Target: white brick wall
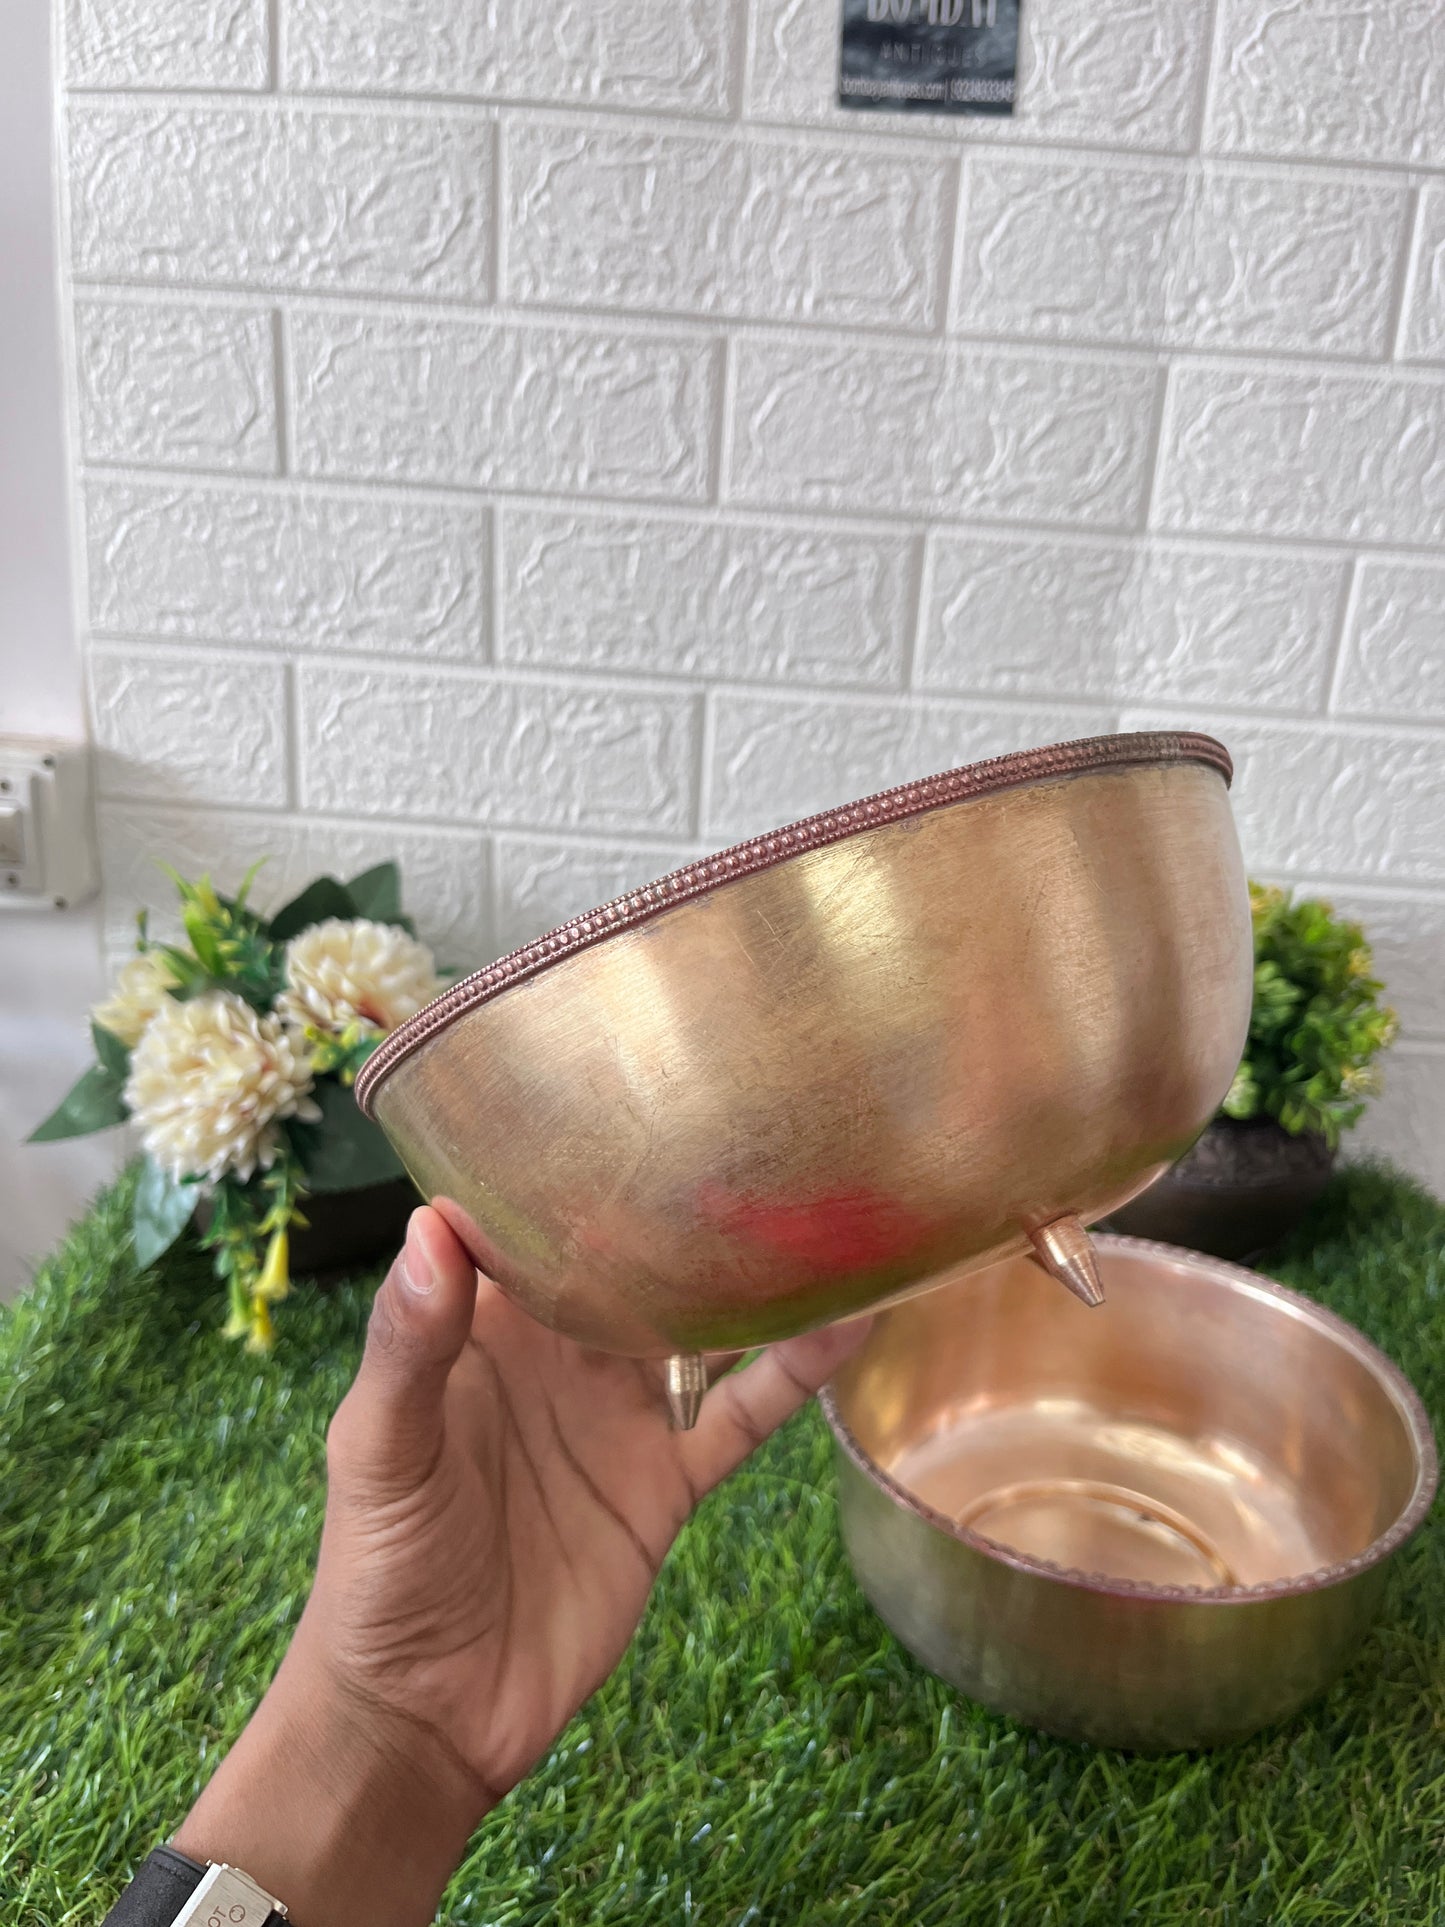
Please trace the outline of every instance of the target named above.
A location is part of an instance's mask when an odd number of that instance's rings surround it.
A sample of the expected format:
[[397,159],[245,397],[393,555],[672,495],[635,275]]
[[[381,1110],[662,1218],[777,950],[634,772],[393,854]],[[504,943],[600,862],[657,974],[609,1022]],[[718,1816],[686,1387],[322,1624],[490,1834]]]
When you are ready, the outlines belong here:
[[1438,547],[1445,538],[1445,376],[1363,370],[1317,372],[1252,365],[1213,365],[1193,361],[1179,364],[1172,373],[1166,426],[1159,454],[1158,521],[1161,527]]
[[520,505],[502,510],[500,655],[515,662],[745,680],[901,687],[918,545],[833,529],[566,511]]
[[516,301],[573,306],[937,331],[947,261],[938,245],[919,247],[920,235],[937,236],[951,210],[955,168],[946,161],[865,152],[842,142],[664,134],[541,121],[508,132],[506,154],[507,294]]
[[561,0],[547,10],[479,0],[60,0],[63,188],[81,566],[100,768],[108,940],[122,947],[157,854],[229,877],[269,850],[268,893],[398,853],[421,919],[450,962],[475,962],[708,847],[907,776],[1035,741],[1155,722],[1210,727],[1239,758],[1238,815],[1254,868],[1329,893],[1369,925],[1404,1023],[1387,1093],[1362,1136],[1445,1186],[1445,12],[1435,0],[1027,1],[1013,120],[850,114],[834,105],[839,0]]
[[1408,358],[1445,363],[1445,187],[1434,186],[1421,190],[1418,226],[1419,236],[1407,286],[1402,350]]
[[95,473],[86,481],[85,500],[90,623],[97,634],[174,638],[200,643],[260,644],[295,651],[330,650],[482,661],[489,622],[488,513],[482,506],[322,490],[270,489]]
[[1147,459],[1160,376],[1152,362],[1057,354],[1024,355],[987,349],[937,350],[872,339],[864,344],[747,336],[735,341],[732,459],[722,485],[725,499],[780,508],[821,505],[836,510],[1137,527],[1147,484]]
[[1445,63],[1438,0],[1221,0],[1207,144],[1221,151],[1299,156],[1364,163],[1414,163],[1438,167],[1445,159]]
[[106,646],[93,649],[90,665],[93,728],[98,751],[97,783],[102,796],[189,800],[201,803],[265,805],[290,802],[286,668],[274,659],[228,654],[213,658],[162,649]]
[[561,0],[553,7],[521,6],[502,0],[288,0],[285,8],[286,84],[300,90],[447,96],[602,106],[717,116],[730,107],[737,27],[732,0],[633,0],[625,7],[599,6],[591,0]]
[[1445,567],[1371,557],[1357,564],[1357,591],[1345,631],[1335,707],[1347,713],[1445,721]]
[[692,771],[695,763],[697,699],[683,692],[583,682],[388,671],[369,667],[308,663],[299,670],[300,797],[306,807],[343,814],[410,817],[507,826],[687,834],[692,827]]
[[1091,542],[993,532],[964,535],[949,532],[934,536],[928,597],[920,617],[916,678],[923,686],[953,691],[1046,696],[1060,688],[1091,697],[1233,704],[1297,713],[1318,711],[1325,697],[1347,566],[1330,554],[1187,546],[1147,540]]
[[270,55],[266,0],[63,0],[64,42],[64,78],[71,87],[258,90],[268,86]]
[[446,484],[475,488],[700,501],[707,497],[712,455],[716,345],[693,336],[525,323],[398,318],[386,311],[306,311],[295,314],[291,327],[294,379],[290,402],[299,474]]
[[955,325],[964,332],[1088,342],[1157,342],[1168,346],[1277,349],[1378,356],[1388,345],[1394,270],[1401,252],[1409,195],[1398,181],[1353,177],[1278,175],[1256,168],[1178,165],[975,154],[966,163],[965,216],[960,235]]
[[68,117],[72,265],[77,279],[127,278],[198,287],[373,292],[484,302],[490,293],[492,125],[477,115],[374,114],[260,103],[222,107],[88,99],[78,99]]
[[77,292],[74,305],[75,372],[81,454],[85,462],[275,473],[279,464],[274,320],[261,309],[91,299]]

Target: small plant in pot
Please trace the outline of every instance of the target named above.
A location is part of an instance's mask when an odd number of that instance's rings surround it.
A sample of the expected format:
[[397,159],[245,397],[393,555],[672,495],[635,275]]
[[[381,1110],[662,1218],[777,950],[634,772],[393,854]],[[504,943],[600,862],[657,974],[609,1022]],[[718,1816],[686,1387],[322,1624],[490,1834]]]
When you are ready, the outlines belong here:
[[1329,1181],[1342,1133],[1356,1122],[1381,1084],[1374,1060],[1396,1034],[1395,1014],[1384,1005],[1364,931],[1319,900],[1295,901],[1287,890],[1250,884],[1255,958],[1253,1008],[1245,1054],[1220,1111],[1186,1156],[1109,1221],[1113,1229],[1234,1258],[1247,1257],[1271,1245],[1299,1222]]
[[350,1086],[380,1039],[443,988],[432,957],[401,910],[398,868],[386,862],[344,883],[322,876],[268,918],[249,905],[253,868],[234,897],[170,871],[179,895],[182,941],[152,941],[144,911],[138,918],[137,955],[122,967],[109,997],[91,1012],[96,1060],[30,1141],[54,1141],[130,1122],[139,1134],[143,1157],[135,1195],[132,1234],[137,1264],[150,1265],[193,1223],[228,1294],[227,1334],[262,1352],[274,1342],[273,1307],[288,1291],[291,1274],[335,1271],[369,1261],[398,1245],[417,1197],[384,1135],[357,1108]]

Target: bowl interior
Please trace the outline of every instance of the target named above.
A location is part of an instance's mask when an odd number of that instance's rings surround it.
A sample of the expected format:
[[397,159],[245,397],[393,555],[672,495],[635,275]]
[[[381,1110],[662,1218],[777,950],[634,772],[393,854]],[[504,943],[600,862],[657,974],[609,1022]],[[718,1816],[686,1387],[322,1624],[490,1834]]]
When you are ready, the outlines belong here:
[[1124,1239],[1099,1238],[1107,1304],[1093,1311],[1072,1301],[1028,1259],[1011,1260],[954,1281],[883,1316],[865,1348],[834,1384],[834,1407],[857,1447],[901,1489],[957,1529],[1035,1562],[1139,1585],[1227,1591],[1294,1580],[1366,1555],[1422,1505],[1433,1456],[1423,1416],[1403,1377],[1352,1328],[1255,1276],[1214,1260]]

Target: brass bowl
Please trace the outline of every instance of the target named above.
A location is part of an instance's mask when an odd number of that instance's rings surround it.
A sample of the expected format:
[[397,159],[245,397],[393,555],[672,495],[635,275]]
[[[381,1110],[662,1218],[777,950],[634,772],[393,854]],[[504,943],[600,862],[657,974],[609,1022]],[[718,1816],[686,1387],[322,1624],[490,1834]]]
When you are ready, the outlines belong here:
[[843,1539],[858,1580],[879,1614],[923,1664],[984,1704],[1066,1738],[1146,1751],[1220,1745],[1289,1715],[1323,1689],[1355,1653],[1380,1601],[1388,1559],[1421,1523],[1436,1489],[1436,1456],[1427,1417],[1406,1379],[1358,1331],[1312,1302],[1228,1262],[1131,1238],[1096,1239],[1107,1302],[1092,1314],[1055,1290],[1034,1265],[1016,1259],[967,1275],[886,1313],[822,1398],[836,1440]]
[[573,922],[458,984],[386,1039],[357,1080],[357,1098],[386,1131],[420,1190],[448,1215],[479,1265],[538,1320],[603,1350],[646,1357],[748,1347],[838,1319],[922,1287],[950,1269],[1038,1246],[1059,1273],[1089,1291],[1087,1243],[1069,1229],[1132,1198],[1189,1145],[1227,1089],[1246,1034],[1252,983],[1248,898],[1227,792],[1229,757],[1206,736],[1137,734],[1020,753],[888,792],[706,859]]

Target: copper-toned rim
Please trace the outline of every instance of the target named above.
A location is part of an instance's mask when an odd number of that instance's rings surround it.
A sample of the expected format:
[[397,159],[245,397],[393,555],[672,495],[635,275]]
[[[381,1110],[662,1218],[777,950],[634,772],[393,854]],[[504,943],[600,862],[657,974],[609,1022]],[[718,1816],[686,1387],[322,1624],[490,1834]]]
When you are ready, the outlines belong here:
[[386,1037],[357,1075],[355,1099],[368,1117],[379,1085],[399,1063],[452,1021],[567,957],[713,889],[855,834],[966,800],[1038,781],[1143,764],[1193,761],[1215,769],[1230,783],[1233,761],[1222,744],[1201,732],[1147,732],[1091,738],[997,757],[877,793],[858,802],[821,813],[698,860],[573,919],[454,984]]
[[1422,1402],[1405,1374],[1357,1328],[1319,1303],[1245,1267],[1165,1243],[1112,1234],[1092,1234],[1100,1251],[1155,1254],[1227,1282],[1239,1281],[1284,1303],[1338,1340],[1369,1369],[1395,1401],[1410,1434],[1416,1469],[1413,1493],[1393,1523],[1357,1556],[1307,1573],[1248,1586],[1166,1586],[1067,1567],[1020,1552],[963,1525],[934,1509],[891,1475],[864,1450],[841,1415],[831,1386],[818,1399],[837,1443],[861,1474],[905,1511],[984,1556],[1021,1573],[1112,1597],[1182,1604],[1248,1604],[1316,1592],[1338,1584],[1382,1563],[1412,1536],[1424,1520],[1437,1490],[1439,1469],[1433,1430]]

